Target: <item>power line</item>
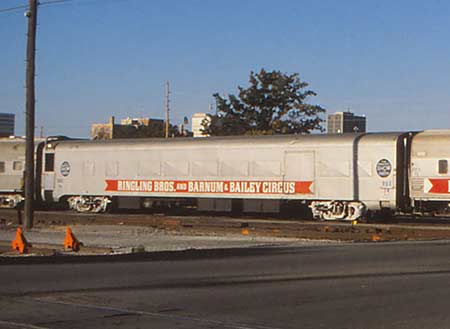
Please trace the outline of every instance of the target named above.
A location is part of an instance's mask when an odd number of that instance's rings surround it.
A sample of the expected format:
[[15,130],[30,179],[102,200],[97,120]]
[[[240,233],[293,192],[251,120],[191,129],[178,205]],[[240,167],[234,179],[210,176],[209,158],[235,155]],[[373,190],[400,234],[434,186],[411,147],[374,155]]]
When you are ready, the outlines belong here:
[[19,6],[13,7],[8,8],[0,9],[0,13],[16,11],[21,10],[25,8],[28,8],[28,5],[23,5]]
[[[57,4],[69,2],[73,2],[75,0],[46,0],[48,1],[39,2],[38,5],[41,6]],[[8,8],[0,9],[0,13],[12,12],[21,10],[26,9],[30,6],[26,5],[19,5],[21,6],[17,6]]]
[[[106,3],[106,0],[49,0],[41,2],[40,1],[39,5],[49,5],[66,3],[70,3],[70,2],[78,5],[82,5],[89,4],[97,2],[101,2]],[[108,3],[115,2],[122,2],[131,1],[129,0],[108,0]]]
[[49,1],[41,2],[38,4],[42,6],[45,5],[49,5],[62,3],[71,2],[75,0],[47,0]]
[[[105,1],[103,0],[46,0],[48,1],[43,1],[38,4],[40,6],[56,5],[58,4],[73,3],[78,5],[92,3],[100,1]],[[29,8],[28,7],[28,5],[19,5],[21,6],[12,7],[8,8],[0,9],[0,13],[2,13],[13,12]],[[108,0],[110,1],[114,1],[118,2],[123,1],[130,1],[128,0]]]

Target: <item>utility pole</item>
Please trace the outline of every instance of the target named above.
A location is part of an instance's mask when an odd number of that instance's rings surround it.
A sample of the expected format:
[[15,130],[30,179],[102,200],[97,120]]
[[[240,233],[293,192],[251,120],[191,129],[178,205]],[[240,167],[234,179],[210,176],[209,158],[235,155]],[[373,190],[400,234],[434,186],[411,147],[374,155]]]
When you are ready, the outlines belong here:
[[165,138],[168,138],[169,136],[169,119],[170,101],[170,96],[169,81],[167,81],[166,84],[166,100],[165,119]]
[[33,226],[33,220],[34,216],[33,212],[34,202],[34,145],[35,119],[35,59],[36,37],[37,15],[38,0],[29,0],[29,9],[25,15],[28,19],[27,48],[26,73],[26,137],[25,172],[25,229],[31,229]]

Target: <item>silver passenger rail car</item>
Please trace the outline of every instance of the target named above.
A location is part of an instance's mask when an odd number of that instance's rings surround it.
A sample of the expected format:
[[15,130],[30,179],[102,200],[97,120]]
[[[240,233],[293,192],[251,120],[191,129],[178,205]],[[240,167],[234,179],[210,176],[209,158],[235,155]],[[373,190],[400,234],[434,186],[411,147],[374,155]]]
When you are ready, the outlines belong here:
[[46,146],[43,154],[41,194],[44,201],[51,202],[67,201],[71,208],[83,212],[104,212],[113,203],[122,208],[140,208],[151,207],[159,202],[195,202],[200,210],[219,211],[231,211],[235,200],[242,200],[242,211],[255,212],[278,212],[281,204],[291,201],[298,201],[308,204],[316,218],[331,220],[354,220],[360,218],[369,211],[406,209],[410,205],[407,176],[411,133],[377,133],[372,134],[259,136],[193,139],[188,138],[172,139],[140,139],[97,141],[56,141]]
[[23,175],[25,155],[25,141],[21,138],[2,138],[0,141],[0,208],[16,208],[23,200],[24,179]]
[[411,156],[410,181],[411,201],[415,214],[422,215],[438,215],[449,214],[450,208],[450,173],[449,169],[450,153],[450,130],[426,130],[415,135],[412,141]]

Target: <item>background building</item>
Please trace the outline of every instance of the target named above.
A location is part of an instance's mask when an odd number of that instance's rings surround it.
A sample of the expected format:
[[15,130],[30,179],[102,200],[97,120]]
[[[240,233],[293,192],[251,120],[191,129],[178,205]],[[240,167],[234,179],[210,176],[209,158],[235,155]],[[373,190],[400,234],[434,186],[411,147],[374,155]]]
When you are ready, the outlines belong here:
[[209,115],[205,113],[194,113],[191,118],[191,128],[193,135],[193,137],[208,137],[202,133],[203,127],[202,123],[204,119],[208,120],[209,119]]
[[15,116],[14,114],[6,113],[0,113],[0,137],[6,137],[13,136],[14,134],[15,120]]
[[99,139],[132,138],[159,137],[163,137],[164,121],[159,119],[143,118],[128,118],[121,120],[121,124],[116,124],[114,116],[111,116],[108,123],[96,124],[92,124],[91,129],[91,139]]
[[361,132],[366,132],[366,116],[358,116],[351,112],[336,112],[336,113],[328,115],[327,126],[327,132],[330,134],[350,133]]

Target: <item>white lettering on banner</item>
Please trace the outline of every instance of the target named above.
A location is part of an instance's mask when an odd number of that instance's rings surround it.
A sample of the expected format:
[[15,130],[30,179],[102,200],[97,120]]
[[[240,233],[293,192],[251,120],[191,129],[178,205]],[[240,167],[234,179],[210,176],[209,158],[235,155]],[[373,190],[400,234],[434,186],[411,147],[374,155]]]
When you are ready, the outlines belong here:
[[105,191],[118,192],[145,192],[168,193],[189,193],[218,194],[222,193],[231,194],[309,194],[313,193],[311,189],[313,181],[291,181],[287,182],[279,181],[183,181],[161,180],[105,180],[106,186]]

